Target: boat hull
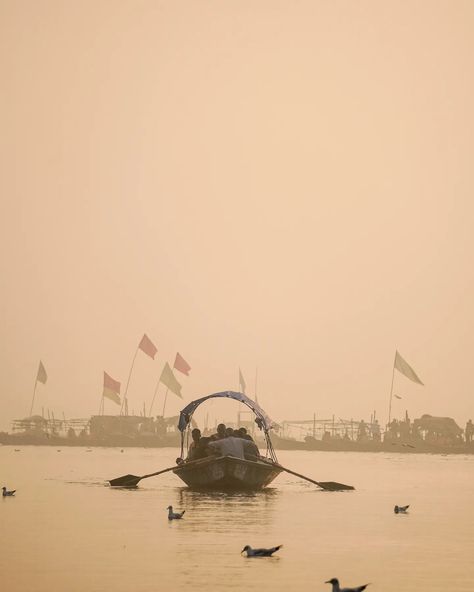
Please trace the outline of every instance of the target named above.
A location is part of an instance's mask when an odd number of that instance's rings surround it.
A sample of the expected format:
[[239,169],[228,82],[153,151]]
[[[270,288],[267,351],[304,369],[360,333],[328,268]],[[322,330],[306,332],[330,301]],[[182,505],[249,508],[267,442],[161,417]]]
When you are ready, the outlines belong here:
[[226,490],[238,491],[259,490],[269,485],[281,472],[281,468],[269,463],[251,461],[228,456],[215,458],[209,457],[197,463],[193,463],[188,466],[184,464],[175,468],[173,472],[192,489],[199,490],[215,490],[219,491]]

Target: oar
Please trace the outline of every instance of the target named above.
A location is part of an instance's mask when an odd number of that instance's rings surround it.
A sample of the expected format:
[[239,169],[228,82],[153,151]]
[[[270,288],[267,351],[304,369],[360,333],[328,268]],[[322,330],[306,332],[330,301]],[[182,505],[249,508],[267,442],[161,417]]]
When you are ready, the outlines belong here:
[[141,476],[136,476],[130,474],[113,479],[108,481],[111,487],[136,487],[139,482],[143,479],[159,475],[177,468],[180,465],[175,465],[175,466],[164,469],[157,472]]
[[163,473],[171,471],[182,466],[187,466],[207,459],[196,459],[195,461],[191,461],[186,463],[182,465],[175,465],[171,467],[149,474],[141,476],[136,476],[130,474],[113,479],[108,481],[111,487],[136,487],[139,482],[143,479],[159,475]]
[[353,490],[356,489],[352,486],[330,481],[331,482],[319,482],[301,474],[295,472],[289,469],[284,467],[278,463],[271,463],[268,461],[264,460],[267,464],[271,464],[279,468],[288,473],[308,481],[316,485],[325,490],[330,491],[336,491]]

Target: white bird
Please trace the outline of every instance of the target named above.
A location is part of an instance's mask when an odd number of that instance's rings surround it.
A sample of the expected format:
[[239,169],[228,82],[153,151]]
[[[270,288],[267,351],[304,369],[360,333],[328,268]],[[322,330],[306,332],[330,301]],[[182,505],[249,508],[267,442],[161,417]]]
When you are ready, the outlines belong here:
[[241,553],[247,552],[247,557],[270,557],[278,550],[284,546],[280,545],[270,548],[260,548],[254,549],[247,545],[242,549]]
[[396,514],[401,513],[407,513],[408,507],[409,509],[409,505],[404,506],[400,506],[396,505],[395,504],[394,511]]
[[8,491],[6,487],[2,487],[2,496],[5,497],[10,496],[14,496],[16,490]]
[[348,588],[340,588],[339,582],[337,578],[333,578],[329,580],[324,583],[328,583],[332,584],[332,592],[361,592],[370,584],[366,584],[358,587]]
[[181,519],[183,516],[185,512],[185,510],[181,511],[183,512],[177,513],[173,512],[173,508],[171,505],[167,507],[168,511],[168,519],[171,520]]

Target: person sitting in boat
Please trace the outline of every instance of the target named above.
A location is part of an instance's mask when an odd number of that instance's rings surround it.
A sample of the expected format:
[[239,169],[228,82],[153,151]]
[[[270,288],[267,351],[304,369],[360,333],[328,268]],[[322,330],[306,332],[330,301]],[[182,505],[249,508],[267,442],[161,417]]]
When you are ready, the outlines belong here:
[[203,458],[205,455],[200,444],[201,438],[201,432],[197,427],[191,431],[192,441],[188,450],[188,455],[186,459],[187,462],[198,459],[199,458]]
[[254,459],[260,455],[257,447],[253,442],[234,436],[230,436],[220,440],[209,442],[208,447],[210,449],[219,456],[232,456],[237,458],[244,459],[248,457],[252,457],[251,460],[256,460]]
[[247,460],[258,460],[260,456],[259,450],[256,444],[253,440],[250,440],[244,439],[244,455]]
[[226,428],[225,424],[222,423],[217,426],[217,433],[211,436],[212,440],[220,440],[226,437]]
[[240,427],[238,431],[240,435],[240,437],[246,440],[252,441],[252,442],[254,441],[251,435],[249,434],[248,433],[246,428],[244,427]]
[[257,460],[260,455],[259,450],[253,439],[247,432],[246,428],[242,427],[237,430],[234,430],[234,437],[244,440],[244,455],[247,460]]
[[219,440],[214,441],[209,443],[209,448],[216,454],[220,456],[232,456],[238,458],[244,459],[245,457],[244,441],[241,439],[233,436],[229,436]]

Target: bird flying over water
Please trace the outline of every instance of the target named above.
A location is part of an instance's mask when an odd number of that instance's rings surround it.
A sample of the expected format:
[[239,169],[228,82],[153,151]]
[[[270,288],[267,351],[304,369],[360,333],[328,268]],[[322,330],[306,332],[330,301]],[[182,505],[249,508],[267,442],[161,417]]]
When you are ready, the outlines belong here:
[[5,497],[10,496],[14,496],[16,490],[14,490],[8,491],[6,487],[2,487],[2,496]]
[[248,544],[242,549],[241,553],[247,552],[247,557],[271,557],[273,553],[279,550],[284,545],[280,545],[270,548],[264,548],[252,549]]
[[396,505],[395,504],[394,511],[396,514],[401,513],[407,513],[408,507],[409,509],[409,505],[404,506],[400,506]]
[[340,588],[339,582],[337,578],[333,578],[329,580],[324,583],[328,583],[332,584],[332,592],[361,592],[370,584],[366,584],[361,586],[350,588]]
[[185,512],[185,510],[182,511],[177,513],[173,512],[173,507],[171,506],[169,506],[167,507],[168,511],[168,519],[171,520],[181,519],[183,516]]

